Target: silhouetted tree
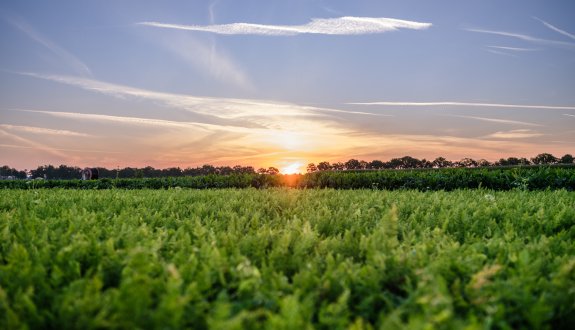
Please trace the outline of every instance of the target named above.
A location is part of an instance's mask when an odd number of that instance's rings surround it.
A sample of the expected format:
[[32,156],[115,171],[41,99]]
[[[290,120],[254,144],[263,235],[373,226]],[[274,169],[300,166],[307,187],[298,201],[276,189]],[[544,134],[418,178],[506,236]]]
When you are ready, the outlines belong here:
[[474,160],[470,158],[463,158],[458,162],[461,166],[462,167],[477,167],[478,165],[477,161]]
[[385,163],[379,160],[373,160],[368,164],[368,168],[371,169],[384,169],[385,167]]
[[440,157],[438,157],[432,161],[432,164],[434,168],[443,168],[450,167],[452,166],[452,162],[445,159],[446,158]]
[[279,174],[279,170],[277,168],[273,167],[268,167],[267,172],[267,174],[272,175],[274,175]]
[[321,162],[317,165],[317,169],[320,171],[327,171],[332,169],[332,167],[329,162],[327,162],[323,161],[325,162]]
[[357,160],[355,159],[351,159],[346,162],[345,163],[345,169],[348,170],[352,170],[361,169],[361,163]]
[[318,171],[318,169],[314,163],[309,163],[306,168],[307,173],[312,173]]
[[554,156],[551,154],[547,153],[544,153],[540,154],[531,159],[532,163],[537,165],[546,164],[554,164],[558,162],[558,159]]
[[490,162],[484,159],[481,159],[477,161],[477,166],[482,167],[488,167],[492,165]]
[[337,170],[340,171],[345,169],[345,164],[341,162],[336,162],[331,165],[331,169],[333,170]]
[[574,157],[570,154],[564,154],[566,155],[562,156],[560,160],[558,161],[562,164],[573,164],[574,162]]

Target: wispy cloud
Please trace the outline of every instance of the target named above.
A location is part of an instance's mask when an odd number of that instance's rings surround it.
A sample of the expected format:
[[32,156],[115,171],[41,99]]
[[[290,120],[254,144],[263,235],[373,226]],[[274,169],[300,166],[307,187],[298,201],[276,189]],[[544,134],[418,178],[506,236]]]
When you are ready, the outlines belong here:
[[519,130],[502,131],[496,132],[491,134],[487,136],[488,138],[505,139],[516,139],[529,138],[543,136],[544,134],[539,133],[532,130],[526,129],[517,129]]
[[332,114],[346,114],[368,116],[378,116],[378,114],[297,105],[296,104],[258,100],[204,97],[158,92],[88,79],[76,77],[53,75],[44,75],[33,73],[25,73],[25,75],[57,82],[120,98],[132,97],[154,101],[178,109],[226,120],[242,120],[253,125],[271,128],[281,128],[292,129],[304,124],[303,122],[315,117],[320,118]]
[[537,17],[535,17],[533,18],[539,21],[547,27],[552,30],[570,38],[574,40],[575,40],[575,35],[561,29],[541,19]]
[[0,128],[28,133],[39,134],[52,135],[59,136],[82,137],[87,137],[91,135],[83,133],[66,130],[58,130],[40,127],[28,126],[13,125],[5,124],[0,124]]
[[504,52],[496,50],[490,49],[486,49],[486,51],[492,53],[492,54],[501,55],[512,57],[513,57],[517,58],[518,56],[517,55]]
[[85,76],[90,76],[91,72],[87,65],[71,53],[58,45],[34,29],[33,27],[23,20],[15,17],[9,17],[4,19],[13,26],[22,32],[31,39],[49,50],[63,62],[71,68],[78,74]]
[[198,39],[190,35],[172,34],[163,34],[160,38],[156,38],[152,41],[158,44],[165,49],[179,58],[192,67],[219,82],[237,87],[243,90],[251,91],[255,89],[254,85],[245,70],[228,54],[224,51],[218,48],[215,40],[207,41]]
[[469,119],[482,121],[496,123],[503,124],[516,125],[531,126],[535,127],[537,126],[541,126],[543,125],[528,122],[524,122],[520,121],[510,120],[494,118],[480,117],[474,116],[452,115],[447,115],[445,116],[453,117]]
[[429,28],[433,24],[388,18],[354,17],[341,17],[339,18],[316,18],[307,24],[299,25],[270,25],[247,23],[238,23],[215,25],[215,24],[203,26],[199,25],[185,25],[154,22],[141,22],[136,24],[154,27],[194,31],[210,32],[218,34],[233,35],[241,34],[246,35],[287,36],[302,34],[346,35],[355,35],[381,33],[401,29],[409,29],[420,30]]
[[359,102],[349,103],[347,104],[373,106],[395,106],[418,107],[450,106],[467,107],[501,108],[518,108],[531,109],[554,110],[575,110],[575,106],[562,106],[540,105],[514,104],[486,103],[458,102],[390,102],[384,101],[382,102]]
[[[61,118],[78,119],[105,122],[111,122],[141,126],[168,128],[190,128],[210,130],[215,129],[222,129],[240,132],[246,132],[246,129],[238,127],[217,125],[195,122],[184,122],[145,118],[136,117],[118,116],[97,114],[54,111],[23,109],[11,109],[9,110],[43,114]],[[40,129],[40,131],[47,131],[62,132],[47,129]],[[0,127],[11,126],[13,125],[0,125]],[[69,132],[75,134],[80,134],[82,133]]]
[[532,48],[528,48],[512,47],[502,46],[488,45],[487,47],[491,48],[496,49],[511,51],[523,52],[538,51],[539,49]]
[[62,159],[66,158],[66,155],[60,151],[54,148],[48,146],[42,143],[37,142],[30,139],[24,138],[16,134],[11,133],[6,131],[7,130],[0,129],[0,137],[2,137],[2,141],[6,141],[10,140],[18,142],[19,144],[23,144],[34,149],[45,152],[51,155],[58,157]]
[[524,34],[501,31],[481,29],[464,29],[471,32],[472,32],[497,35],[519,39],[521,40],[539,44],[551,45],[554,46],[571,47],[571,48],[575,47],[575,43],[571,42],[558,41],[539,38]]
[[575,115],[571,114],[564,114],[565,116],[574,117],[575,117]]

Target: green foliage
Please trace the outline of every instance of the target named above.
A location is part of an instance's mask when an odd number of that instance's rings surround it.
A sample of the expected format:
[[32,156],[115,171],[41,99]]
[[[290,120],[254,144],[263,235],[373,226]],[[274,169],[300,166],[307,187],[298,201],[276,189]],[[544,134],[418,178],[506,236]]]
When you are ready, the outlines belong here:
[[505,168],[479,168],[399,170],[361,171],[323,171],[299,175],[240,174],[224,175],[213,174],[204,176],[127,179],[105,179],[84,181],[76,180],[0,180],[0,188],[17,189],[55,188],[78,189],[156,189],[183,188],[202,189],[225,188],[256,188],[285,187],[351,189],[382,189],[386,190],[411,189],[426,191],[483,188],[497,190],[509,190],[513,189],[526,190],[565,189],[571,191],[575,190],[575,167],[569,166],[545,167]]
[[415,329],[546,328],[569,329],[575,322],[575,194],[564,190],[532,192],[518,190],[503,192],[482,189],[441,192],[356,190],[317,190],[255,189],[195,190],[185,189],[151,190],[7,190],[0,190],[0,328],[78,328],[313,329],[377,329],[406,328]]

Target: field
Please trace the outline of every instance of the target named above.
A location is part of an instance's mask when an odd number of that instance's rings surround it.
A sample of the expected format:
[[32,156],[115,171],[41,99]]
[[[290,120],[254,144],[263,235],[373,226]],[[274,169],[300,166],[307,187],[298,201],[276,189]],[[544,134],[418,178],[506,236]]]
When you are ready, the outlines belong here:
[[384,191],[377,190],[251,189],[193,190],[176,188],[163,190],[128,190],[0,189],[0,329],[26,328],[207,328],[328,329],[411,328],[466,329],[570,328],[575,322],[575,194],[564,190],[530,191],[496,191],[483,189],[427,192],[408,190]]

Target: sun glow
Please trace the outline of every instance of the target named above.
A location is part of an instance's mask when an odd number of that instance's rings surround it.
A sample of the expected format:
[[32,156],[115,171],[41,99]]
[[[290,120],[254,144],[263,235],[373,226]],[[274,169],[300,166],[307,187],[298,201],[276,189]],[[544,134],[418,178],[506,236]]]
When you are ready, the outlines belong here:
[[283,174],[294,174],[301,173],[301,168],[302,164],[298,162],[299,163],[293,163],[281,168],[280,171]]

